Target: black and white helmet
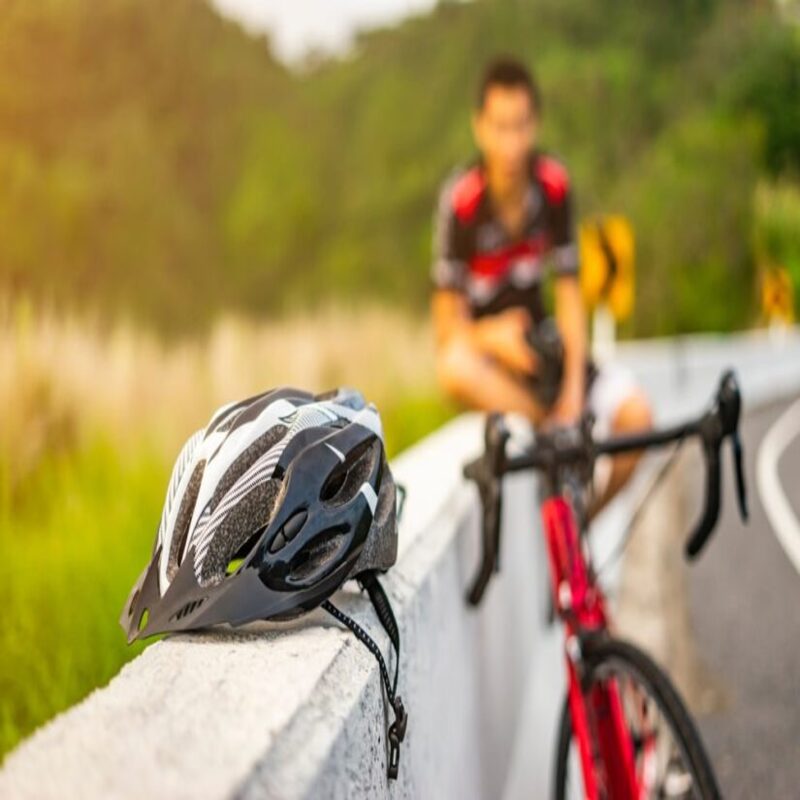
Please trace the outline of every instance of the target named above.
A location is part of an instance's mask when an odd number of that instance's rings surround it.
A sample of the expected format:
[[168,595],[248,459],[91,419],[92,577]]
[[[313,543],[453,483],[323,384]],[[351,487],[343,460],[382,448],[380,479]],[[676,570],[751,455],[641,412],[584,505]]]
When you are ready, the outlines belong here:
[[129,641],[163,632],[200,628],[222,623],[237,625],[254,620],[291,617],[320,605],[348,578],[388,569],[397,558],[396,489],[386,460],[379,414],[356,390],[340,389],[318,396],[297,389],[280,388],[223,406],[215,412],[207,426],[190,437],[178,456],[170,481],[151,561],[133,588],[120,620]]

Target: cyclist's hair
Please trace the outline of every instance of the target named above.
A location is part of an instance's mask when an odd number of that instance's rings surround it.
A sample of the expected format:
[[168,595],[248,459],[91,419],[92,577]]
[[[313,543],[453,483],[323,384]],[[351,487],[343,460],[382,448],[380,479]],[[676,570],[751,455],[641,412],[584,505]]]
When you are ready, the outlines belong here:
[[538,86],[531,71],[519,59],[509,56],[500,56],[489,62],[484,69],[480,80],[476,97],[476,109],[481,110],[484,106],[487,94],[492,87],[501,86],[505,88],[522,88],[527,91],[533,108],[537,114],[541,113],[542,104]]

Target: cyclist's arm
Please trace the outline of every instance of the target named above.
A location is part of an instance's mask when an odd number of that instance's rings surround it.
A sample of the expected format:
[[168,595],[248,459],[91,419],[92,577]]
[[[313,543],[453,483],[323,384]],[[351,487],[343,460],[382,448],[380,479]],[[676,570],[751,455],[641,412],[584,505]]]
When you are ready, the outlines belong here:
[[573,203],[571,187],[565,175],[563,190],[553,204],[552,215],[553,250],[551,256],[551,266],[555,281],[555,316],[564,344],[565,354],[564,375],[561,392],[551,415],[555,421],[561,424],[570,424],[578,419],[583,409],[584,398],[585,366],[587,350],[586,318],[579,280],[579,258],[573,220]]
[[453,191],[455,178],[451,176],[441,188],[433,217],[433,258],[430,276],[433,287],[431,309],[437,346],[441,346],[452,340],[454,336],[468,334],[470,318],[465,291],[468,255],[465,241],[454,214],[453,203]]
[[524,309],[516,308],[475,320],[471,317],[465,296],[458,291],[442,289],[434,291],[431,308],[437,346],[441,348],[459,337],[471,348],[489,356],[515,370],[533,372],[535,368],[535,355],[525,343],[525,331],[530,323],[529,315]]
[[577,420],[582,412],[585,393],[585,365],[587,354],[586,316],[579,282],[576,276],[565,275],[556,279],[555,288],[556,320],[564,343],[565,359],[562,388],[552,413],[554,420],[560,423],[568,424]]
[[441,346],[452,340],[456,336],[472,336],[472,326],[466,299],[461,292],[451,289],[434,289],[431,300],[431,311],[435,338],[437,346]]

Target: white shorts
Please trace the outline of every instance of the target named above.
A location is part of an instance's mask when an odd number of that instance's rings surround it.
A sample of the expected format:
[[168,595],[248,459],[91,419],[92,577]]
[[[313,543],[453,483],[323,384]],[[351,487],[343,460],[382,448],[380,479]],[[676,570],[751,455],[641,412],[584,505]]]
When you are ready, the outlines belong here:
[[638,391],[638,384],[632,371],[626,367],[616,362],[606,362],[598,366],[598,371],[590,388],[587,400],[587,407],[593,414],[595,418],[594,432],[599,437],[606,437],[611,431],[613,421],[620,407],[630,396]]
[[[599,441],[610,435],[613,422],[621,405],[633,394],[640,390],[633,372],[621,364],[608,362],[598,366],[598,371],[590,388],[587,400],[587,407],[595,417],[593,434]],[[611,456],[599,456],[595,462],[594,489],[596,495],[601,494],[607,485],[611,474]]]

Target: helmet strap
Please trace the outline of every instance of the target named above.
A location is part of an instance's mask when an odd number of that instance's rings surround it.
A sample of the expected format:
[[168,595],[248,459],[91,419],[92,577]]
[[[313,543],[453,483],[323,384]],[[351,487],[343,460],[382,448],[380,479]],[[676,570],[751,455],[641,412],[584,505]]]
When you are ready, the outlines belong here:
[[390,779],[397,779],[399,764],[400,744],[405,736],[407,724],[407,715],[401,697],[396,693],[399,673],[400,651],[399,629],[387,595],[374,570],[369,570],[357,576],[358,583],[366,590],[375,609],[378,618],[390,639],[395,651],[396,659],[394,680],[390,681],[388,669],[382,654],[376,643],[358,623],[327,600],[322,603],[322,608],[352,631],[357,638],[368,648],[378,662],[382,679],[390,705],[394,713],[394,719],[388,728],[389,755],[387,772]]

